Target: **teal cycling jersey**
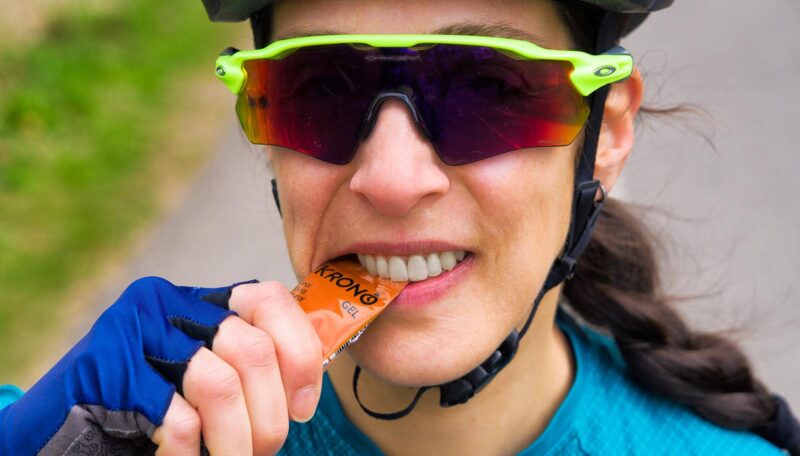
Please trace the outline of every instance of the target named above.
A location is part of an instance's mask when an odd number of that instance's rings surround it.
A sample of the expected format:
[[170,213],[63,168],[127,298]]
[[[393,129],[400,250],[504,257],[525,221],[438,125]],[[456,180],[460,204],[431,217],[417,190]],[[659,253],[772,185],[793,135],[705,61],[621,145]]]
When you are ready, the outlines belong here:
[[[722,428],[703,419],[687,408],[645,390],[635,384],[624,374],[624,363],[613,340],[577,323],[563,311],[558,312],[557,324],[567,336],[573,351],[575,363],[575,376],[572,387],[545,430],[531,445],[519,454],[524,456],[543,455],[741,455],[755,456],[768,455],[784,455],[782,451],[754,434]],[[324,455],[382,455],[380,449],[346,418],[329,379],[326,374],[319,407],[313,419],[306,423],[291,423],[287,441],[279,454],[287,456]],[[11,387],[2,387],[0,391],[0,409],[19,398],[21,391]]]
[[[703,419],[687,408],[643,389],[626,376],[623,361],[613,340],[577,322],[560,309],[556,322],[567,336],[573,350],[575,362],[575,377],[570,390],[543,433],[527,448],[518,454],[526,456],[545,455],[746,455],[750,456],[783,455],[782,451],[755,434],[725,429]],[[380,449],[345,417],[329,378],[325,375],[320,405],[313,419],[306,423],[291,423],[288,438],[280,454],[287,456],[324,455],[382,455]]]

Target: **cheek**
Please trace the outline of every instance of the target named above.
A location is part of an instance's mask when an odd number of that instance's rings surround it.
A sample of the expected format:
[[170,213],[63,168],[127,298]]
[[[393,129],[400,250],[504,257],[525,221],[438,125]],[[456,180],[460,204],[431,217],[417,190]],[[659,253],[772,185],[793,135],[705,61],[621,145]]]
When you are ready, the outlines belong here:
[[314,244],[319,234],[324,215],[342,182],[343,167],[328,164],[293,151],[273,148],[271,164],[277,181],[281,206],[283,229],[293,268],[298,277],[304,276],[314,250]]
[[527,257],[555,254],[561,246],[560,238],[565,234],[569,218],[572,177],[571,165],[573,153],[570,148],[548,148],[512,152],[477,163],[470,169],[465,169],[464,179],[474,199],[478,202],[487,234],[505,245],[506,249],[513,246],[513,251],[525,252]]
[[506,302],[512,304],[505,309],[506,317],[521,318],[527,315],[527,309],[545,278],[551,264],[562,248],[570,217],[572,178],[572,151],[569,147],[515,151],[478,163],[464,178],[481,208],[484,238],[492,243],[487,250],[487,266],[498,274],[494,279],[494,288],[489,288],[495,295],[496,302]]

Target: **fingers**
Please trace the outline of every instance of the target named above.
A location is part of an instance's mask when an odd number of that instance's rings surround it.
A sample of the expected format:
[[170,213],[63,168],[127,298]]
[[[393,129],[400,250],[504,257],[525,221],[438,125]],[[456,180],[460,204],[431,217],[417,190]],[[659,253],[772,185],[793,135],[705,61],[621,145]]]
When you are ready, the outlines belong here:
[[190,454],[199,454],[200,448],[201,422],[199,415],[191,405],[182,397],[176,393],[173,396],[162,425],[156,429],[151,439],[158,447],[156,456],[178,456]]
[[271,338],[263,331],[250,325],[240,318],[228,318],[221,324],[213,345],[213,352],[234,368],[239,374],[252,429],[254,455],[275,454],[282,446],[288,432],[288,415],[285,395],[275,347]]
[[211,454],[215,456],[230,455],[249,455],[253,454],[251,425],[239,373],[233,367],[205,348],[201,348],[190,361],[183,380],[183,388],[186,401],[194,407],[199,415],[205,444]]
[[234,288],[229,303],[230,309],[238,313],[239,317],[229,317],[221,323],[212,344],[213,352],[201,347],[190,361],[183,378],[183,397],[175,396],[163,424],[152,437],[159,446],[159,454],[198,454],[201,434],[208,449],[213,456],[226,455],[274,454],[281,448],[288,433],[288,418],[304,422],[312,417],[318,403],[322,378],[322,353],[320,341],[308,318],[286,288],[277,282],[239,285]]
[[[296,421],[304,422],[312,417],[318,403],[322,380],[322,350],[320,340],[306,315],[285,286],[277,282],[261,282],[263,283],[241,285],[233,289],[229,305],[244,321],[264,331],[273,341],[281,374],[282,383],[285,391],[289,415]],[[221,330],[217,338],[226,336]]]

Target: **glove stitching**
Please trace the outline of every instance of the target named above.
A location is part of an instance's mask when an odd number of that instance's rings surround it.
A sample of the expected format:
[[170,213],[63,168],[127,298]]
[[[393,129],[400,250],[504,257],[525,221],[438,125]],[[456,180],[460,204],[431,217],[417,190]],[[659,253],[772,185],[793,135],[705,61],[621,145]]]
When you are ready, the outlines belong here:
[[[158,356],[152,355],[146,355],[147,357],[170,363],[176,363],[189,362],[192,357],[196,354],[197,350],[196,350],[188,357],[190,358],[179,360],[175,359],[163,358]],[[205,346],[205,343],[202,341],[198,341],[201,345],[199,346]],[[201,347],[197,347],[198,350]]]
[[124,438],[130,435],[136,434],[142,432],[140,429],[132,430],[121,429],[115,428],[110,428],[102,427],[101,425],[101,429],[106,432],[117,432],[123,435],[123,439]]
[[178,314],[171,314],[166,317],[168,319],[180,319],[185,320],[206,328],[212,328],[217,327],[227,318],[232,315],[237,316],[238,318],[238,314],[234,311],[229,310],[213,323],[209,324],[203,323],[191,317],[186,316]]
[[62,456],[66,456],[69,452],[70,450],[78,441],[78,440],[91,428],[87,426],[84,430],[79,433],[74,440],[70,443],[62,454]]

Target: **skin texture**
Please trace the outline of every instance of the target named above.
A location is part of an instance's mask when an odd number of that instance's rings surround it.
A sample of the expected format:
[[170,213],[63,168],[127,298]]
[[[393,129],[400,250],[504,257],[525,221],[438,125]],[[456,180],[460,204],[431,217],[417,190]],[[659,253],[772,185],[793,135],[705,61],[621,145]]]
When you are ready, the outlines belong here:
[[[333,257],[354,251],[341,251],[358,242],[376,242],[368,253],[380,254],[385,247],[444,240],[474,254],[472,267],[449,292],[425,305],[389,308],[328,372],[348,417],[388,454],[508,454],[525,448],[541,433],[568,391],[574,375],[571,347],[553,321],[560,287],[547,294],[515,360],[484,390],[466,405],[442,410],[435,392],[428,393],[410,416],[387,423],[367,417],[355,403],[350,386],[355,362],[364,368],[360,390],[363,401],[373,410],[387,412],[405,408],[418,385],[437,384],[459,377],[484,360],[514,328],[521,328],[552,261],[561,250],[568,226],[573,184],[573,163],[580,138],[570,146],[516,151],[457,168],[444,165],[413,123],[407,108],[394,100],[384,104],[376,125],[349,165],[331,165],[286,149],[268,148],[271,165],[278,180],[286,239],[293,267],[298,279]],[[321,379],[319,339],[285,287],[273,281],[234,288],[230,307],[239,314],[224,321],[215,339],[213,351],[201,350],[191,361],[184,383],[185,397],[175,396],[163,424],[153,436],[161,454],[195,454],[201,433],[212,454],[271,454],[283,444],[290,417],[300,422],[310,418],[317,404]],[[505,24],[538,34],[550,48],[571,48],[571,41],[552,4],[546,1],[397,0],[297,0],[279,2],[274,9],[275,36],[311,30],[346,33],[425,33],[459,21]],[[633,145],[633,122],[643,95],[640,73],[614,86],[606,107],[595,176],[611,191]]]

